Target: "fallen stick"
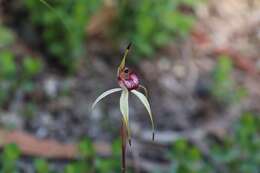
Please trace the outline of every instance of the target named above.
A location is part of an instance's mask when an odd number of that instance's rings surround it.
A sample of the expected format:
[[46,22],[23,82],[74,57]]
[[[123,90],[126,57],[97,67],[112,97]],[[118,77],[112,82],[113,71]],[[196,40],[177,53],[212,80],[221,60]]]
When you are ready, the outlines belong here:
[[213,53],[216,53],[218,55],[225,55],[231,58],[231,59],[238,68],[244,71],[245,71],[251,75],[256,75],[258,72],[255,66],[255,62],[253,61],[249,58],[243,56],[238,52],[230,48],[217,48],[219,49],[215,49]]
[[[47,158],[54,159],[76,159],[78,156],[77,144],[64,144],[55,140],[51,139],[39,139],[34,136],[27,133],[19,130],[9,131],[1,129],[0,130],[0,146],[2,149],[5,145],[13,143],[17,145],[20,149],[23,155],[30,156],[34,156]],[[94,147],[97,153],[97,154],[106,156],[111,154],[111,150],[110,145],[107,144],[102,142],[94,143]]]
[[[43,157],[49,159],[64,159],[73,160],[78,158],[78,150],[76,144],[64,144],[55,140],[51,139],[39,139],[32,135],[26,132],[18,130],[8,131],[0,128],[0,148],[2,148],[8,144],[15,144],[19,147],[21,151],[23,156],[38,157]],[[156,163],[147,160],[142,160],[138,165],[140,169],[149,172],[157,168],[166,169],[168,166],[168,164]],[[97,142],[93,144],[96,151],[97,155],[102,156],[111,156],[112,152],[109,144],[102,142]],[[133,158],[129,158],[128,166],[132,167],[134,164]]]
[[198,45],[197,49],[198,49],[206,54],[208,53],[213,54],[218,56],[223,55],[230,57],[230,58],[236,67],[237,67],[241,70],[246,72],[251,75],[258,75],[259,73],[255,65],[255,61],[251,59],[248,57],[241,55],[241,53],[240,52],[233,49],[231,45],[230,48],[228,45],[221,47],[215,47],[212,41],[207,33],[199,31],[200,30],[194,30],[192,33],[192,39],[196,45]]

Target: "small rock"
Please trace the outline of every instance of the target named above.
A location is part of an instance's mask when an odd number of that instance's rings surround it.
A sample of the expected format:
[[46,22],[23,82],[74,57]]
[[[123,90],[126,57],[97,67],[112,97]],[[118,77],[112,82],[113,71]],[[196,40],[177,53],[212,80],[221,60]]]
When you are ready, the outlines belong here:
[[19,129],[23,128],[24,122],[21,116],[20,116],[15,113],[7,112],[9,113],[1,113],[0,120],[0,121],[3,125],[11,128],[15,128]]
[[161,58],[158,62],[158,67],[160,71],[166,71],[170,69],[171,67],[171,61],[165,57],[166,58]]
[[46,128],[42,127],[38,128],[36,132],[36,136],[41,139],[46,138],[48,135],[48,130]]
[[49,78],[45,80],[44,83],[44,88],[46,95],[52,98],[56,97],[58,94],[58,88],[59,84],[58,80],[57,80],[53,78]]
[[187,72],[184,65],[178,64],[176,64],[173,68],[173,72],[176,77],[180,79],[184,78],[185,77]]

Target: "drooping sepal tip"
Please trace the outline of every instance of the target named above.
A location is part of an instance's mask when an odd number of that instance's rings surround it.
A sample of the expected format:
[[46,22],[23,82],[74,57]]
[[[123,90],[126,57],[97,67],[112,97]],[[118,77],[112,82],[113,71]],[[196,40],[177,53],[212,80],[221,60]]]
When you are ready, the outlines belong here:
[[139,85],[139,88],[143,90],[145,94],[145,95],[148,99],[148,92],[147,88],[142,85]]
[[127,47],[127,48],[125,49],[130,50],[130,49],[132,45],[132,43],[130,42]]
[[128,140],[128,141],[131,148],[132,143],[131,139]]
[[155,125],[154,127],[153,117],[151,112],[151,108],[147,98],[140,92],[136,90],[132,90],[131,92],[136,95],[139,99],[144,105],[148,112],[150,119],[152,125],[153,133],[152,139],[154,140],[154,135],[155,137],[154,133]]

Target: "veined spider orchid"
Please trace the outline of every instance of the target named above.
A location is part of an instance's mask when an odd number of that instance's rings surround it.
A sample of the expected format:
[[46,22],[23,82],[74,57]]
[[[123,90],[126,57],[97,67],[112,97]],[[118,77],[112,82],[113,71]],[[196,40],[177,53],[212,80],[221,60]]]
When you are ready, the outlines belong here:
[[[147,91],[145,87],[139,84],[139,79],[137,75],[131,70],[127,67],[125,66],[126,58],[129,52],[131,45],[130,43],[127,47],[121,62],[118,68],[117,73],[117,78],[120,88],[116,88],[108,90],[101,94],[95,101],[92,106],[93,110],[97,103],[107,96],[113,93],[121,91],[120,104],[120,110],[122,114],[123,118],[124,125],[125,125],[129,142],[130,146],[131,145],[131,141],[129,123],[129,102],[128,104],[129,93],[133,94],[141,101],[148,112],[151,121],[153,132],[152,138],[154,141],[154,125],[153,118],[151,110],[150,105],[147,98]],[[146,97],[142,92],[136,91],[139,89],[143,89],[145,91]]]

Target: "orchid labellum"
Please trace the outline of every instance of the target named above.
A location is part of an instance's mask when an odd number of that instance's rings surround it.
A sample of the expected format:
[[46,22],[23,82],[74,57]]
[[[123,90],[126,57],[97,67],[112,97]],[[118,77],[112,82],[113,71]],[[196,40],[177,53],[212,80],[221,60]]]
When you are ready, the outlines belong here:
[[[131,145],[130,135],[129,120],[129,105],[128,103],[129,93],[132,93],[141,101],[148,112],[151,122],[153,130],[153,135],[152,137],[154,141],[154,125],[150,105],[147,98],[147,92],[146,88],[139,84],[139,80],[137,75],[131,70],[126,67],[125,64],[126,58],[131,46],[131,44],[129,44],[126,50],[120,65],[119,65],[117,73],[117,78],[120,88],[116,88],[106,91],[99,96],[95,101],[92,106],[92,110],[94,108],[98,102],[107,96],[113,93],[121,91],[120,104],[120,110],[122,114],[124,123],[127,131],[127,135],[129,140],[129,144]],[[146,96],[144,94],[138,91],[138,89],[144,89]]]

